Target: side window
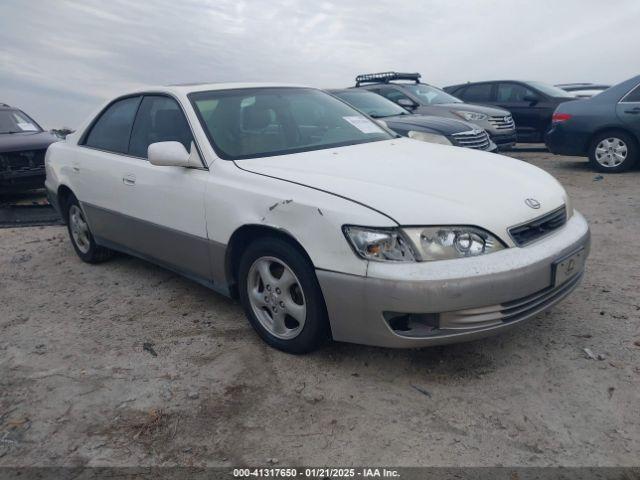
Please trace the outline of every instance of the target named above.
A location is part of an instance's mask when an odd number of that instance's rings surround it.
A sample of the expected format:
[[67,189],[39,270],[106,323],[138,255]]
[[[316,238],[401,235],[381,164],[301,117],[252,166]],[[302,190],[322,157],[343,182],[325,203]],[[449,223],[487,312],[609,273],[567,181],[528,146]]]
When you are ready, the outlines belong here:
[[130,97],[118,101],[114,103],[98,118],[85,140],[84,145],[98,149],[120,153],[127,153],[131,131],[135,115],[140,101],[140,97]]
[[392,101],[397,103],[401,99],[407,99],[411,100],[410,98],[400,91],[394,88],[386,87],[381,89],[379,93],[386,98]]
[[456,96],[466,101],[471,102],[486,102],[491,101],[491,96],[492,84],[485,83],[483,84],[479,84],[471,85],[467,86],[461,96],[459,93]]
[[640,85],[638,85],[637,87],[624,97],[623,101],[626,102],[640,102]]
[[525,97],[529,96],[538,97],[538,95],[532,90],[520,84],[508,83],[502,83],[498,85],[497,96],[498,102],[524,102]]
[[129,154],[138,157],[147,158],[147,150],[149,145],[156,142],[175,141],[182,143],[187,151],[190,151],[193,138],[189,125],[179,105],[173,98],[158,95],[154,96],[144,96],[134,123],[129,146]]

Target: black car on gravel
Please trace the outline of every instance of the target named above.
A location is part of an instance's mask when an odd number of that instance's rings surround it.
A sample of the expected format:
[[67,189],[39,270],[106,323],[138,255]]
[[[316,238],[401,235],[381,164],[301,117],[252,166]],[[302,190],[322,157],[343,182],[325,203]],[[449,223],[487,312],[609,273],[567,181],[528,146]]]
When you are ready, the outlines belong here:
[[545,143],[551,152],[564,155],[587,156],[594,169],[603,172],[614,173],[629,170],[640,161],[640,74],[610,88],[592,98],[560,104],[554,113],[552,125],[545,137]]
[[381,96],[363,89],[348,88],[350,89],[330,89],[329,92],[377,121],[400,135],[431,143],[457,146],[492,152],[496,151],[497,147],[484,129],[465,121],[433,116],[413,114],[391,101]]
[[445,91],[467,102],[471,102],[504,109],[510,112],[516,124],[518,142],[543,142],[544,135],[551,123],[551,117],[556,107],[563,102],[575,100],[574,96],[564,90],[541,82],[531,81],[500,80],[496,81],[475,82],[444,87]]
[[27,190],[44,188],[45,172],[44,159],[46,151],[49,145],[60,139],[54,135],[45,131],[30,117],[22,111],[0,102],[0,194],[14,193]]

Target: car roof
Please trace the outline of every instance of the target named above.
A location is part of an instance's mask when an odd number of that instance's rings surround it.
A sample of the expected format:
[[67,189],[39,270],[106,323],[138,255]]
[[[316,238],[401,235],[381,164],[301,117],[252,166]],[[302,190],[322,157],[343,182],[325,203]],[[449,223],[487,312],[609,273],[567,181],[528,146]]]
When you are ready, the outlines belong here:
[[279,83],[265,83],[267,82],[253,83],[230,82],[228,83],[190,83],[142,87],[125,93],[125,95],[132,95],[150,92],[154,92],[180,94],[184,95],[196,92],[222,90],[258,88],[315,88],[303,85]]

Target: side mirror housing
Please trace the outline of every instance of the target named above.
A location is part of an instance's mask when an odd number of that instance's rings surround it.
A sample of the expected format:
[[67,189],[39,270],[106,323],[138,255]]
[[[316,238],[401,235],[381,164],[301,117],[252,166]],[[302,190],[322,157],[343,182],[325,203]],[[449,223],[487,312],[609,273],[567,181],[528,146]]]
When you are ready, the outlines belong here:
[[197,151],[192,142],[190,154],[180,142],[172,141],[165,142],[158,142],[150,144],[148,148],[148,159],[151,164],[158,166],[172,166],[190,168],[197,168],[202,167]]
[[401,98],[397,100],[397,104],[407,109],[411,109],[412,110],[416,108],[417,104],[410,99],[408,98]]
[[539,102],[539,98],[535,95],[531,94],[528,94],[524,96],[523,100],[533,105]]

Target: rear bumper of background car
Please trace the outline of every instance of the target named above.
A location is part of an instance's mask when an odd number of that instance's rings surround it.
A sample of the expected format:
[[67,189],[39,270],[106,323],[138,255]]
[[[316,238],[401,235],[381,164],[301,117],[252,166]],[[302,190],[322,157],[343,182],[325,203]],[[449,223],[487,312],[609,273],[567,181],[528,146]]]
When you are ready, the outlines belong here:
[[582,156],[587,154],[587,150],[590,138],[590,134],[586,132],[569,131],[561,124],[552,125],[546,133],[544,139],[546,145],[550,152],[556,154],[574,156]]
[[524,320],[533,316],[561,300],[578,285],[583,275],[582,266],[562,284],[554,285],[553,272],[554,263],[572,253],[582,250],[587,257],[590,244],[589,229],[585,218],[576,211],[563,228],[528,246],[511,248],[484,256],[446,261],[398,264],[370,262],[366,277],[319,270],[317,274],[325,298],[334,340],[389,347],[420,347],[467,341],[491,335],[510,328]]

